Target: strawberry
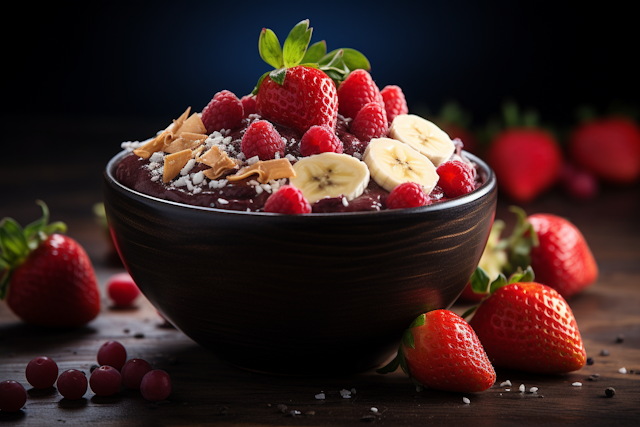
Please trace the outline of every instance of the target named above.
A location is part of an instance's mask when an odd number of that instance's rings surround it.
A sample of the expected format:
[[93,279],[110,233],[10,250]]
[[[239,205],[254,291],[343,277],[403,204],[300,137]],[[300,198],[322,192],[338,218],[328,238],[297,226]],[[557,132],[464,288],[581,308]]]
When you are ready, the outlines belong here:
[[64,327],[84,325],[96,317],[100,310],[100,295],[95,274],[91,263],[85,251],[75,240],[58,233],[66,231],[66,226],[59,222],[48,224],[49,212],[44,202],[37,202],[42,206],[43,214],[41,218],[23,229],[12,219],[6,218],[0,222],[0,270],[4,270],[0,286],[0,298],[6,298],[7,304],[17,316],[27,323],[49,326]]
[[326,53],[326,45],[324,41],[309,46],[312,32],[308,20],[303,20],[292,29],[282,47],[273,31],[262,28],[259,41],[259,51],[262,59],[276,69],[262,74],[253,92],[256,96],[256,111],[270,121],[305,132],[312,126],[327,126],[335,131],[338,109],[338,97],[336,88],[348,76],[351,70],[370,69],[369,61],[358,51],[345,48]]
[[408,114],[409,110],[407,104],[404,94],[400,87],[396,85],[387,85],[380,91],[386,111],[388,123],[391,124],[397,115]]
[[569,142],[569,154],[576,163],[594,174],[601,179],[608,182],[622,184],[628,184],[636,181],[640,176],[640,128],[637,123],[623,117],[607,117],[590,120],[576,127],[571,134]]
[[448,310],[434,310],[418,316],[403,334],[398,354],[394,360],[376,372],[383,373],[394,372],[399,364],[403,370],[414,382],[434,389],[458,392],[476,392],[486,390],[494,384],[496,377],[495,372],[480,341],[471,327],[458,315]]
[[[516,118],[507,120],[508,127],[497,134],[493,139],[487,153],[487,160],[490,166],[494,169],[500,190],[511,199],[524,205],[534,200],[553,186],[559,177],[563,161],[561,149],[552,134],[541,128],[536,127],[532,122],[527,124]],[[517,113],[504,113],[508,116],[513,116]],[[516,109],[511,106],[506,108]]]
[[[496,279],[499,274],[511,274],[520,269],[524,269],[529,266],[537,273],[537,281],[554,289],[565,298],[570,298],[595,282],[598,276],[598,267],[591,251],[585,239],[576,226],[565,219],[552,214],[540,213],[529,216],[520,208],[513,206],[509,209],[517,215],[517,221],[511,236],[498,240],[505,223],[501,221],[495,222],[479,265],[488,277],[487,281]],[[472,281],[468,287],[472,287],[475,294],[467,288],[463,293],[464,300],[479,300],[487,295],[488,289]]]
[[[541,374],[559,374],[579,370],[586,364],[586,352],[573,314],[569,306],[562,296],[549,287],[533,281],[533,271],[529,269],[525,272],[517,273],[508,281],[502,276],[490,285],[491,295],[480,303],[469,323],[482,343],[491,362],[497,367]],[[472,313],[473,309],[462,315],[465,317]],[[486,276],[485,283],[489,283]]]
[[373,80],[369,72],[363,69],[359,69],[350,73],[346,79],[342,82],[338,88],[339,112],[344,116],[350,118],[355,118],[360,110],[367,104],[374,102],[378,103],[384,108],[384,102],[382,96],[378,87]]

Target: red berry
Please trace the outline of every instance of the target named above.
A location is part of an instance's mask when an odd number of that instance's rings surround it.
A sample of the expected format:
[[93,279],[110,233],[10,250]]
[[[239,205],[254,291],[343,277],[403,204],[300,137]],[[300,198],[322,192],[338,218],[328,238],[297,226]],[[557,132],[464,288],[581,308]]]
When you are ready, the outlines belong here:
[[26,368],[25,374],[28,382],[36,389],[46,389],[53,386],[58,376],[58,367],[55,361],[45,356],[41,356],[30,361]]
[[341,154],[343,153],[343,144],[334,131],[327,126],[323,125],[321,126],[312,126],[302,137],[300,143],[300,152],[302,156],[308,156],[325,152],[333,152]]
[[393,85],[389,85],[384,87],[380,93],[383,99],[388,122],[389,124],[392,123],[395,117],[402,114],[408,114],[408,106],[404,94],[399,86]]
[[388,131],[388,124],[385,109],[379,102],[371,102],[362,107],[362,108],[357,114],[352,122],[350,130],[360,141],[368,143],[371,139],[385,136]]
[[243,105],[236,95],[227,90],[216,93],[207,106],[203,109],[201,117],[202,121],[206,128],[208,133],[225,129],[233,129],[239,126],[244,116]]
[[422,188],[419,184],[412,182],[405,182],[395,187],[386,198],[386,205],[388,209],[398,209],[424,206],[431,203],[429,196],[425,194]]
[[171,391],[171,382],[170,377],[164,370],[152,370],[145,375],[141,381],[140,390],[143,397],[148,400],[153,401],[158,401],[165,400],[169,395]]
[[146,360],[140,359],[131,359],[126,362],[121,371],[122,379],[123,383],[129,388],[134,389],[139,389],[141,384],[142,379],[146,374],[152,370],[151,366]]
[[126,350],[122,344],[117,341],[108,341],[100,347],[97,356],[97,360],[99,365],[107,365],[112,367],[118,370],[118,371],[122,368],[126,361]]
[[64,372],[60,375],[57,381],[57,388],[60,394],[65,398],[71,400],[76,400],[81,399],[87,390],[88,382],[84,373],[80,371],[71,369]]
[[282,158],[284,154],[285,143],[280,135],[270,122],[263,120],[259,120],[252,123],[247,129],[241,141],[241,150],[247,159],[256,156],[261,160],[267,160],[274,159],[277,152]]
[[593,174],[588,171],[567,163],[563,166],[560,177],[560,182],[567,193],[573,198],[577,200],[589,200],[595,198],[599,191],[599,186],[597,178]]
[[382,106],[384,102],[380,93],[379,89],[373,80],[369,72],[363,69],[356,69],[350,73],[344,81],[340,85],[338,89],[339,113],[346,117],[355,118],[359,111],[368,103],[375,102]]
[[251,114],[257,114],[256,96],[251,94],[250,94],[243,96],[240,100],[242,104],[244,113],[244,117],[248,117]]
[[312,208],[300,190],[291,185],[285,185],[281,187],[267,199],[264,208],[265,212],[279,213],[284,214],[298,214],[311,213]]
[[99,396],[110,396],[118,392],[122,383],[122,378],[120,372],[112,366],[104,365],[93,371],[91,375],[89,383],[92,391]]
[[439,176],[438,186],[442,188],[445,194],[448,198],[452,198],[469,193],[475,189],[475,182],[472,168],[462,161],[456,160],[452,160],[441,164],[436,170],[436,171]]
[[314,125],[326,125],[332,129],[336,126],[338,107],[338,98],[333,80],[322,71],[318,69],[305,66],[297,66],[287,69],[283,85],[279,84],[267,77],[262,81],[257,96],[257,112],[272,122],[304,132]]
[[139,289],[129,274],[130,273],[119,273],[110,277],[106,284],[108,295],[114,302],[116,306],[125,307],[131,306],[140,293]]
[[18,382],[11,380],[0,382],[0,411],[5,412],[15,412],[20,410],[26,402],[27,398],[27,393],[24,387]]

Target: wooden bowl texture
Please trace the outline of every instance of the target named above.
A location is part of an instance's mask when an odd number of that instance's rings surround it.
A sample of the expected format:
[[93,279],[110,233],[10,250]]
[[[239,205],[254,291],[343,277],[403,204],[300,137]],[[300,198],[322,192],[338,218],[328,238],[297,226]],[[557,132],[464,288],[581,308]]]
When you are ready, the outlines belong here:
[[117,164],[125,156],[124,152],[115,156],[108,164],[104,174],[104,203],[112,237],[122,261],[143,293],[165,318],[197,343],[209,349],[221,360],[249,370],[286,375],[338,375],[364,371],[380,365],[396,351],[402,333],[416,316],[429,310],[449,307],[459,296],[479,261],[495,214],[497,188],[494,174],[484,162],[469,154],[487,176],[487,182],[474,192],[447,202],[418,208],[372,212],[296,215],[238,212],[192,206],[154,198],[126,188],[114,180]]

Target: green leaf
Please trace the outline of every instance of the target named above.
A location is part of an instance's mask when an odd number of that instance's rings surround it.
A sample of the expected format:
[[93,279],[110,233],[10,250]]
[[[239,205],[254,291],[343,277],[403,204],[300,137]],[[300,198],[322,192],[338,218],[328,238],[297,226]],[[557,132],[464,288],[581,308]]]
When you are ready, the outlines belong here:
[[479,304],[470,308],[464,312],[461,316],[462,318],[466,320],[468,316],[469,316],[475,312],[478,308],[480,306]]
[[268,76],[275,82],[281,86],[283,85],[286,75],[286,71],[285,67],[280,69],[271,71]]
[[29,252],[29,247],[22,228],[20,226],[16,221],[10,218],[4,218],[0,224],[0,251],[2,251],[4,258],[12,264],[21,258],[26,257]]
[[396,371],[398,367],[400,364],[400,356],[399,358],[400,350],[399,352],[393,360],[386,365],[376,370],[377,373],[384,374],[390,373]]
[[517,271],[509,277],[508,284],[520,282],[529,282],[534,281],[535,275],[531,266],[528,266],[526,270],[523,271],[519,266]]
[[37,200],[36,203],[40,205],[42,210],[42,216],[37,220],[27,225],[24,229],[24,236],[28,241],[34,238],[37,238],[38,234],[42,231],[47,224],[49,220],[49,210],[46,204],[42,200]]
[[342,49],[337,49],[329,53],[329,55],[339,50],[342,50],[344,62],[350,71],[357,69],[364,69],[370,72],[371,68],[370,63],[366,57],[360,52],[354,49],[350,48],[340,48]]
[[415,318],[412,322],[409,327],[409,329],[413,329],[412,328],[425,325],[426,319],[426,315],[423,313]]
[[284,68],[290,68],[296,66],[303,60],[312,35],[312,28],[309,28],[309,19],[300,22],[295,26],[293,27],[284,43],[283,50]]
[[4,299],[6,295],[6,293],[10,280],[12,272],[12,270],[10,269],[6,269],[0,278],[0,300]]
[[257,94],[262,83],[265,78],[269,75],[271,71],[267,71],[260,77],[257,83],[252,92],[253,95],[257,95]]
[[313,63],[317,64],[320,60],[326,53],[326,43],[323,39],[322,41],[317,42],[308,47],[306,52],[301,62],[302,63]]
[[504,274],[500,273],[496,279],[491,283],[490,288],[490,293],[492,294],[498,289],[508,284],[508,282]]
[[403,333],[402,338],[402,343],[406,346],[415,349],[415,345],[414,338],[413,334],[410,329],[406,329]]
[[267,63],[275,68],[280,68],[284,67],[284,62],[281,47],[278,38],[272,30],[263,28],[260,34],[259,41],[259,52],[262,59]]
[[488,292],[490,282],[490,278],[484,269],[478,266],[471,277],[470,280],[472,290],[476,293],[483,294]]

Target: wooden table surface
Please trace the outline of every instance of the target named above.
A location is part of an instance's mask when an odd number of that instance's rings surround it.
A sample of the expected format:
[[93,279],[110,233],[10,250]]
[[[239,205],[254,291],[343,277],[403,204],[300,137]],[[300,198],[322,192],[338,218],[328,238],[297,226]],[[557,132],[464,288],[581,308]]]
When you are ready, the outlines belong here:
[[[609,188],[594,202],[576,203],[555,191],[526,207],[527,213],[550,212],[569,218],[584,232],[598,262],[601,273],[597,283],[570,301],[588,354],[595,362],[579,371],[562,376],[541,376],[512,371],[497,370],[497,384],[486,392],[463,394],[430,390],[418,391],[401,372],[383,376],[372,371],[344,377],[305,378],[272,376],[241,370],[223,363],[174,328],[166,326],[150,304],[142,298],[133,310],[114,310],[104,296],[102,313],[85,327],[73,330],[50,330],[25,325],[0,301],[0,382],[11,378],[23,384],[28,392],[28,401],[20,413],[0,413],[1,425],[38,426],[66,425],[126,426],[149,425],[189,426],[214,424],[227,425],[354,425],[365,422],[387,425],[461,424],[483,426],[518,425],[635,425],[640,418],[640,194],[638,185],[627,188]],[[73,158],[53,164],[30,165],[26,174],[23,166],[0,160],[0,217],[11,216],[24,225],[40,216],[39,207],[33,203],[38,197],[48,202],[53,220],[64,220],[69,226],[68,234],[83,245],[91,257],[104,295],[104,284],[111,274],[122,271],[91,211],[92,204],[101,201],[101,170],[107,159],[98,157],[80,164]],[[99,398],[89,390],[81,401],[66,401],[54,388],[39,392],[26,383],[24,371],[30,359],[44,354],[56,360],[61,371],[73,368],[89,372],[99,347],[107,340],[119,340],[127,349],[129,358],[145,358],[156,368],[167,370],[174,385],[169,400],[153,404],[143,399],[138,391],[123,389],[113,397]],[[500,199],[497,216],[512,224],[506,201]],[[613,398],[604,397],[606,387],[614,387],[617,393]],[[461,314],[468,306],[457,302],[452,309]],[[354,390],[350,399],[341,397],[341,389]],[[513,384],[510,391],[498,385],[508,379]],[[525,394],[517,391],[521,383],[527,388]],[[527,392],[533,386],[538,387],[537,395]],[[315,399],[318,393],[325,393],[325,400]],[[463,404],[463,396],[471,400],[469,405]],[[618,372],[623,366],[629,373]]]

